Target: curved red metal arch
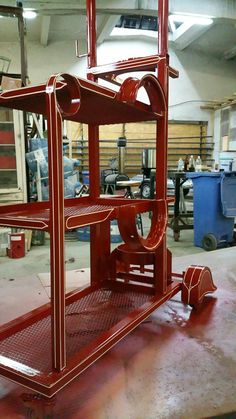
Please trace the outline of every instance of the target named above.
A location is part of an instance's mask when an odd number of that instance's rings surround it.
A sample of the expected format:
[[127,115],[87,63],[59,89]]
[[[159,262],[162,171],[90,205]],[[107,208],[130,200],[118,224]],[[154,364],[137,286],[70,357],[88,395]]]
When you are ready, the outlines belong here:
[[[80,86],[78,81],[76,77],[71,75],[67,73],[60,73],[51,76],[48,80],[46,87],[46,93],[54,94],[56,99],[57,105],[59,111],[63,117],[70,117],[76,114],[79,110],[81,102],[81,95]],[[57,83],[61,77],[65,81],[64,88],[57,90]]]
[[127,206],[120,207],[119,211],[118,224],[121,236],[125,243],[127,249],[138,251],[146,250],[147,251],[155,251],[161,242],[163,237],[166,230],[167,222],[167,204],[166,200],[153,200],[153,212],[151,226],[148,236],[144,238],[140,236],[137,229],[135,205],[133,207]]
[[139,90],[142,86],[146,91],[149,99],[152,112],[160,113],[167,110],[167,105],[165,95],[160,83],[156,77],[152,74],[148,74],[140,79],[133,77],[129,77],[123,82],[117,95],[117,100],[131,104],[135,104]]

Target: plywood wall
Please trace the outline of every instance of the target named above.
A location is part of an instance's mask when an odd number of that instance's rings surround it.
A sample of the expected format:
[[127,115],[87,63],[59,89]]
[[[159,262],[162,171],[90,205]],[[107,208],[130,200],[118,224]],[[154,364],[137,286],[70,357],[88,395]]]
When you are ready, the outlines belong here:
[[[155,148],[156,123],[151,122],[143,123],[131,123],[100,126],[100,164],[101,170],[109,168],[109,158],[118,156],[117,143],[118,137],[125,135],[127,139],[126,156],[125,163],[126,173],[130,176],[141,173],[142,161],[142,150],[145,148]],[[201,155],[202,159],[205,164],[210,162],[213,147],[212,138],[206,136],[207,125],[200,122],[198,123],[169,123],[168,134],[168,168],[171,169],[177,168],[177,162],[180,157],[185,158],[185,156],[193,154],[196,159],[198,155]],[[73,157],[81,159],[82,170],[88,169],[88,143],[87,126],[70,122],[68,124],[68,136],[72,142]]]

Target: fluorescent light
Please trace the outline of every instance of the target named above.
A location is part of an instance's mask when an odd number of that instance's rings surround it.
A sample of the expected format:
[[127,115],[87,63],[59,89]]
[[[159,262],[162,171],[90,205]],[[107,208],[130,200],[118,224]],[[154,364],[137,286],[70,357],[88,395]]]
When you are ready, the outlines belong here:
[[32,19],[36,18],[37,14],[35,11],[28,9],[24,9],[23,13],[23,17],[26,19]]
[[169,19],[171,23],[185,23],[195,25],[208,26],[212,24],[213,23],[213,19],[210,17],[206,16],[190,15],[186,15],[174,14],[169,16]]
[[122,28],[114,27],[110,35],[111,36],[118,36],[122,37],[133,36],[145,36],[157,39],[157,31],[147,30],[140,29]]

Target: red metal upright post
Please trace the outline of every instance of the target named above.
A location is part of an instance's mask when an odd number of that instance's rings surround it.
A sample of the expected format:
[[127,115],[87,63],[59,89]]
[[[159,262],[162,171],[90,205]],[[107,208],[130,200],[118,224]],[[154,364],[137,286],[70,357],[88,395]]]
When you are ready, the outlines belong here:
[[[99,127],[93,124],[89,124],[88,126],[89,166],[90,179],[89,182],[90,194],[91,198],[95,199],[99,196],[100,192],[100,183],[99,160]],[[87,36],[88,58],[88,68],[95,67],[97,64],[96,41],[96,0],[86,0],[87,8]],[[87,77],[93,81],[97,81],[97,78],[91,74]]]
[[64,190],[63,167],[62,138],[62,119],[60,114],[57,109],[56,96],[55,91],[56,77],[52,76],[49,80],[46,91],[47,95],[48,133],[49,173],[50,215],[51,219],[50,226],[50,256],[51,264],[50,268],[51,276],[51,295],[52,313],[51,317],[52,331],[52,358],[53,368],[59,371],[63,370],[66,365],[65,332],[65,268],[64,245]]
[[[95,199],[99,196],[100,192],[100,183],[99,160],[99,127],[93,124],[89,124],[88,127],[89,165],[89,169],[90,177],[89,184],[90,194],[91,198]],[[88,68],[96,67],[97,63],[96,42],[96,0],[86,0],[87,8],[87,37],[88,59]],[[88,78],[93,81],[97,81],[97,79],[93,74],[89,74]]]
[[[90,235],[91,239],[90,244],[90,252],[91,282],[95,282],[104,279],[104,274],[106,274],[106,261],[110,253],[110,225],[109,222],[102,225],[99,224],[90,226]],[[89,183],[90,197],[94,199],[98,198],[100,194],[100,173],[99,150],[99,125],[89,124],[88,127],[89,169],[90,179]],[[87,10],[87,34],[88,56],[88,68],[97,66],[96,32],[96,0],[86,0]],[[90,73],[87,77],[92,81],[97,82],[97,77]]]
[[[158,199],[166,199],[167,195],[167,154],[168,132],[168,107],[162,118],[157,122],[156,143],[156,195]],[[168,105],[168,84],[169,80],[168,67],[168,0],[158,0],[158,50],[159,54],[163,59],[159,61],[158,70],[158,78],[162,86],[167,103]],[[165,294],[167,289],[167,259],[166,238],[166,234],[164,234],[162,241],[156,252],[156,256],[158,260],[156,276],[156,288],[158,292]]]
[[[97,61],[96,40],[96,0],[86,0],[87,10],[87,34],[88,56],[88,68],[94,67],[97,65]],[[95,76],[90,75],[89,79],[94,81]]]
[[158,74],[158,78],[165,92],[166,98],[168,98],[168,41],[168,0],[158,0],[158,52],[161,57],[166,57],[166,60],[161,60],[158,66],[159,70]]

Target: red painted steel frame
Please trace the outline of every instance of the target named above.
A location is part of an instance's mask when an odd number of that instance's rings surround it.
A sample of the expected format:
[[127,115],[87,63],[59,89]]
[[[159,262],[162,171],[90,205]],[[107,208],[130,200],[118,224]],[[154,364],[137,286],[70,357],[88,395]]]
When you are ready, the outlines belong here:
[[[48,122],[48,138],[50,193],[49,202],[0,206],[0,225],[39,229],[50,231],[51,279],[51,303],[27,314],[0,328],[0,374],[50,398],[139,324],[158,307],[178,292],[182,290],[182,302],[195,305],[202,301],[205,294],[216,290],[209,269],[204,267],[190,267],[184,275],[171,273],[171,254],[166,247],[167,200],[166,191],[167,162],[168,94],[168,74],[176,78],[177,72],[169,67],[168,48],[168,0],[158,0],[159,26],[159,55],[129,60],[98,67],[96,56],[96,27],[95,0],[87,0],[88,50],[88,81],[66,74],[51,76],[46,85],[33,86],[0,94],[0,106],[12,107],[46,114]],[[109,123],[146,121],[157,120],[156,151],[157,182],[155,200],[134,200],[119,198],[100,198],[99,135],[99,125]],[[89,149],[90,197],[64,200],[62,153],[62,119],[88,123]],[[65,295],[65,270],[64,237],[65,231],[85,225],[91,225],[91,285],[82,291],[78,291]],[[97,77],[105,78],[140,69],[156,70],[158,77],[147,75],[140,80],[130,76],[123,82],[118,93],[97,84]],[[139,212],[153,211],[151,230],[145,239],[138,234],[135,218]],[[124,244],[110,253],[110,223],[111,219],[117,219]],[[145,88],[151,105],[146,105],[137,101],[138,89]]]

